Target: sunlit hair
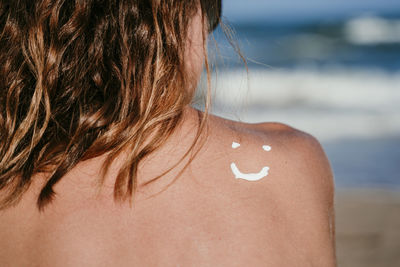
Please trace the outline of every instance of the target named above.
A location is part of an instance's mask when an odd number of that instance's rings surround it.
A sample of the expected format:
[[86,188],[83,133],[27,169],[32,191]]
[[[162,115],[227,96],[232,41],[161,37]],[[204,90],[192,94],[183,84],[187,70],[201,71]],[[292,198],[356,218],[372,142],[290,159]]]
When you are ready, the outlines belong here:
[[[33,174],[48,173],[48,179],[38,197],[37,204],[40,209],[50,202],[54,195],[53,186],[78,163],[108,153],[103,168],[103,177],[115,158],[124,150],[130,151],[125,164],[121,168],[116,179],[114,190],[114,199],[124,200],[132,196],[137,186],[137,168],[139,162],[163,144],[181,121],[184,108],[193,99],[193,90],[187,90],[192,85],[185,67],[183,58],[190,19],[197,13],[199,1],[195,0],[26,0],[12,1],[0,0],[0,189],[4,196],[0,201],[0,208],[6,208],[18,202],[31,183]],[[205,41],[208,26],[204,9],[213,7],[214,1],[200,1],[202,9]],[[207,115],[200,117],[196,141],[204,127]],[[209,72],[208,62],[205,69]],[[195,147],[195,142],[188,151]]]

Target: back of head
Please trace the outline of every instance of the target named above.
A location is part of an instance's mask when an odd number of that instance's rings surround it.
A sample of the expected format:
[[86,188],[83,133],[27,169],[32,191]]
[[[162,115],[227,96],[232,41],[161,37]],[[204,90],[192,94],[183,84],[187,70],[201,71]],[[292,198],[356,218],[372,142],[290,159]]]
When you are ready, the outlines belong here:
[[108,153],[105,169],[123,149],[129,149],[130,153],[116,180],[114,194],[115,198],[124,199],[131,195],[136,186],[135,176],[139,161],[159,147],[173,131],[181,118],[183,109],[191,101],[196,83],[185,63],[184,57],[190,20],[198,11],[200,6],[202,10],[204,41],[207,31],[205,7],[214,10],[212,5],[218,5],[218,1],[174,0],[163,1],[155,0],[26,0],[12,1],[0,0],[0,188],[5,194],[0,200],[0,207],[7,207],[17,202],[30,185],[32,176],[38,173],[47,173],[49,177],[38,198],[38,207],[42,207],[50,201],[54,193],[52,188],[64,175],[81,161]]

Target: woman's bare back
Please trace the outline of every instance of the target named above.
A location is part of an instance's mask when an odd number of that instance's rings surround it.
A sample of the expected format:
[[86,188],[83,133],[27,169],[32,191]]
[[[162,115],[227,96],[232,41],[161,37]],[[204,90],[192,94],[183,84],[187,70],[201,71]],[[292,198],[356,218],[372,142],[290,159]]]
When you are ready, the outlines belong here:
[[[102,161],[102,157],[81,163],[55,186],[56,198],[41,214],[36,208],[36,199],[41,183],[39,178],[16,207],[0,212],[0,266],[239,266],[334,266],[333,186],[330,168],[325,156],[317,141],[308,135],[281,124],[247,124],[225,120],[212,116],[209,122],[209,133],[204,145],[193,161],[177,180],[163,192],[156,194],[171,182],[182,167],[184,162],[160,180],[145,187],[140,187],[135,199],[134,205],[114,203],[112,196],[113,169],[106,181],[105,188],[98,194],[94,187]],[[176,162],[192,142],[195,131],[196,112],[190,108],[185,111],[186,120],[166,144],[140,165],[139,184],[161,173]],[[269,167],[268,174],[256,181],[237,178],[231,167],[232,163],[244,174],[260,172],[264,167]],[[116,168],[121,161],[117,161]]]

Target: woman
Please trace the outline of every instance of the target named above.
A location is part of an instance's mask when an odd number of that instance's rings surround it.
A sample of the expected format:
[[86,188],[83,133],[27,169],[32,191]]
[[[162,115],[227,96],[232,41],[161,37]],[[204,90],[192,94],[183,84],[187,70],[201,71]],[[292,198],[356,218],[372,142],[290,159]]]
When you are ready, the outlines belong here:
[[209,73],[206,49],[207,36],[219,22],[221,3],[215,0],[188,1],[124,0],[64,0],[10,1],[0,0],[0,59],[1,64],[0,163],[0,266],[244,266],[334,266],[333,184],[329,164],[318,142],[309,135],[278,123],[247,124],[227,120],[192,109],[190,104],[204,65]]

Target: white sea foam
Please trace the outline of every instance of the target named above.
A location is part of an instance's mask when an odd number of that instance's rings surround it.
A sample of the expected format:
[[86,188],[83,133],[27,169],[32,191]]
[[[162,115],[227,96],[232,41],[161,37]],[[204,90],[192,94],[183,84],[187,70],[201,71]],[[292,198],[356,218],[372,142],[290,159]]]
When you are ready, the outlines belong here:
[[215,86],[213,113],[229,118],[249,122],[280,121],[309,132],[323,140],[351,137],[359,138],[363,137],[400,136],[400,73],[389,74],[384,72],[369,70],[334,69],[328,70],[251,70],[247,80],[245,72],[232,70],[219,73]]
[[400,43],[400,20],[390,20],[382,18],[375,16],[362,16],[351,20],[346,24],[345,29],[345,34],[349,42],[360,45],[373,45],[385,43]]

